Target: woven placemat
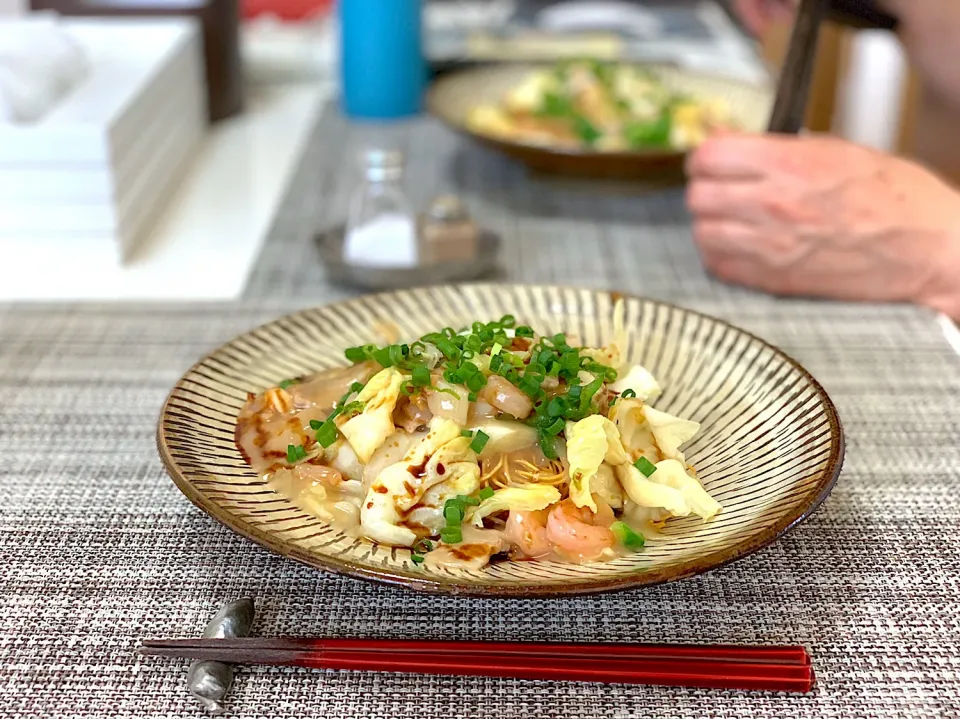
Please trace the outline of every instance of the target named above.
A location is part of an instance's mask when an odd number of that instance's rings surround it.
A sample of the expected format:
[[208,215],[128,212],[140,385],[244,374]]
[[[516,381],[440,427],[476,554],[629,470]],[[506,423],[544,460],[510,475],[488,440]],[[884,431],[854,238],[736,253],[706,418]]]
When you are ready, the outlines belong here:
[[714,283],[700,270],[679,191],[603,193],[523,176],[522,170],[458,140],[431,123],[414,123],[397,131],[411,156],[412,195],[419,201],[454,186],[483,220],[505,235],[501,274],[509,280],[568,283],[648,294],[724,317],[773,342],[804,363],[834,397],[848,434],[847,463],[836,489],[811,520],[759,554],[703,577],[640,591],[559,601],[489,601],[428,597],[317,573],[242,540],[189,505],[164,474],[153,446],[157,412],[170,386],[199,356],[238,333],[293,309],[350,295],[326,283],[309,238],[317,228],[340,217],[352,184],[343,172],[364,140],[331,114],[318,129],[243,302],[215,305],[0,306],[0,697],[0,717],[201,717],[184,686],[186,662],[139,658],[134,651],[142,637],[196,636],[220,603],[247,593],[258,600],[257,633],[395,637],[432,636],[532,640],[751,642],[804,644],[814,656],[820,686],[812,696],[795,696],[470,678],[444,678],[253,668],[242,671],[230,700],[230,717],[579,717],[699,719],[703,717],[895,717],[905,719],[960,717],[960,498],[960,364],[931,313],[916,309],[777,300]]

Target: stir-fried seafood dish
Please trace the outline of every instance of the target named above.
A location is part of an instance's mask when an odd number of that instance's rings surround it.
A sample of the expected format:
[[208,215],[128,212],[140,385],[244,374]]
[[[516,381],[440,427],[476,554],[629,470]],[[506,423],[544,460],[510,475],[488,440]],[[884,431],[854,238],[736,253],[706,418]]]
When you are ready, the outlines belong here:
[[651,406],[662,390],[646,368],[626,362],[622,304],[617,303],[614,340],[604,348],[583,348],[562,334],[543,336],[509,316],[461,329],[447,327],[408,344],[364,345],[345,350],[350,365],[282,383],[248,399],[237,420],[236,441],[247,462],[279,492],[312,514],[352,534],[389,547],[409,548],[414,564],[480,569],[493,557],[580,562],[602,561],[635,551],[671,517],[711,518],[722,508],[701,485],[680,448],[700,430],[696,422],[672,416]]
[[651,70],[630,65],[583,61],[562,63],[552,68],[533,71],[495,105],[480,105],[472,109],[467,119],[468,127],[479,133],[505,140],[570,149],[589,148],[600,151],[622,151],[660,149],[683,151],[696,147],[715,131],[734,127],[729,106],[721,98],[694,98],[671,90]]

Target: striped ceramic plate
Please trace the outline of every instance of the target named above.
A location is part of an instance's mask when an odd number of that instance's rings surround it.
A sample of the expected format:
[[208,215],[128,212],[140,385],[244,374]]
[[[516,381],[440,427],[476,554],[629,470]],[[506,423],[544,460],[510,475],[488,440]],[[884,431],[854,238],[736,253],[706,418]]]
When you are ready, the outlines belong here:
[[611,336],[614,296],[608,293],[543,286],[468,285],[411,290],[366,297],[290,315],[238,337],[199,362],[176,384],[163,408],[158,430],[159,453],[179,489],[202,510],[241,534],[281,554],[322,569],[433,592],[485,595],[540,596],[595,592],[652,584],[692,576],[757,551],[810,514],[826,496],[839,474],[843,452],[842,430],[833,404],[815,380],[793,360],[756,337],[716,319],[669,305],[639,298],[624,298],[631,335],[629,357],[650,369],[665,388],[657,408],[701,422],[703,430],[684,452],[709,491],[725,509],[708,524],[692,517],[667,521],[664,538],[650,543],[638,554],[608,562],[577,565],[540,561],[503,561],[477,572],[432,571],[412,564],[408,550],[386,548],[346,535],[311,516],[271,490],[247,467],[234,443],[234,421],[249,392],[258,392],[286,378],[344,363],[344,347],[382,340],[375,330],[379,321],[392,320],[411,338],[439,328],[492,320],[508,313],[543,332],[570,332],[589,346],[600,346]]

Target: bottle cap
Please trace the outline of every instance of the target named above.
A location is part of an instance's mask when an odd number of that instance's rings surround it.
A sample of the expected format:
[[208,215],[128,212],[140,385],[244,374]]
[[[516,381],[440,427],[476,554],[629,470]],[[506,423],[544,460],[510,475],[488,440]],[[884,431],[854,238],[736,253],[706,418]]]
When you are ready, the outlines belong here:
[[404,157],[402,152],[393,150],[386,150],[374,149],[364,151],[362,155],[362,162],[365,176],[372,181],[395,180],[403,176]]

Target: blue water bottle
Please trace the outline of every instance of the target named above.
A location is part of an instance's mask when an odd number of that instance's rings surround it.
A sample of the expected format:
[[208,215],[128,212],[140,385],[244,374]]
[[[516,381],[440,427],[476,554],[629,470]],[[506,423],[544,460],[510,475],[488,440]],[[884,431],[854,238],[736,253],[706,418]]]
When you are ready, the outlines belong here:
[[347,116],[358,119],[383,120],[415,115],[421,111],[427,79],[427,66],[423,51],[422,32],[422,0],[340,0],[341,94],[343,109]]

